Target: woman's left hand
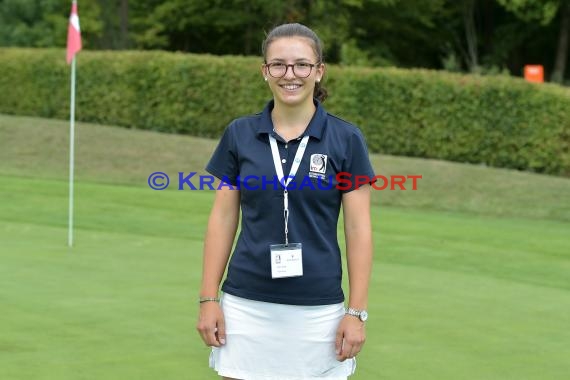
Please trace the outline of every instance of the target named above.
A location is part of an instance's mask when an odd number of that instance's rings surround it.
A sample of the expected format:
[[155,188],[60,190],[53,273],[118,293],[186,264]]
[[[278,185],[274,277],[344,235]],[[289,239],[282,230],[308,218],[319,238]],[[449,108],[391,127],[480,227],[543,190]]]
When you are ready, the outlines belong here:
[[356,317],[348,315],[345,315],[341,321],[337,330],[336,339],[336,346],[337,360],[342,361],[346,360],[346,359],[355,357],[361,350],[366,338],[365,335],[365,324]]

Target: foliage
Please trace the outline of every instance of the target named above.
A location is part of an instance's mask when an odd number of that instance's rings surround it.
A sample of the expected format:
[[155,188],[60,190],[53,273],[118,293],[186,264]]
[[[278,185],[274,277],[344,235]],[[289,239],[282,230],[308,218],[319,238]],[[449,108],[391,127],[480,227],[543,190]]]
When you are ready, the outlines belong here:
[[500,4],[513,13],[519,18],[527,23],[531,23],[536,20],[542,25],[550,25],[555,18],[559,13],[559,26],[558,44],[556,50],[556,56],[551,75],[551,81],[562,84],[563,83],[567,64],[566,63],[570,46],[570,0],[498,0]]
[[560,0],[539,0],[541,1],[533,0],[497,0],[499,4],[500,4],[510,11],[514,12],[517,16],[526,21],[530,22],[538,20],[541,24],[545,25],[551,22],[555,16],[560,6]]
[[[58,47],[65,47],[69,15],[71,7],[71,2],[67,0],[0,0],[0,46]],[[102,34],[103,25],[100,19],[101,8],[96,1],[86,1],[77,6],[81,15],[80,24],[84,42],[84,46],[88,48],[93,44],[89,42]]]
[[[371,151],[399,155],[434,158],[570,176],[570,95],[567,90],[550,85],[536,85],[502,76],[466,76],[422,70],[347,68],[330,66],[324,83],[332,94],[326,105],[328,110],[360,126],[367,137]],[[217,138],[232,118],[258,112],[270,97],[259,72],[260,59],[230,56],[222,57],[160,52],[83,52],[78,56],[77,103],[76,115],[79,120],[175,133]],[[12,114],[44,116],[64,119],[68,118],[68,70],[61,50],[3,49],[0,53],[0,70],[6,74],[0,77],[0,91],[12,95],[0,98],[0,112]]]
[[[570,0],[276,0],[79,0],[79,9],[84,45],[87,49],[105,50],[124,49],[162,50],[223,55],[259,55],[261,42],[271,27],[286,22],[300,22],[313,28],[325,43],[325,61],[346,66],[390,66],[418,68],[446,69],[484,73],[496,68],[521,76],[525,64],[543,64],[548,77],[562,84],[569,74],[565,61],[567,45],[561,43],[570,32],[570,27],[565,27],[563,6],[570,15]],[[70,0],[0,0],[0,46],[64,47]]]
[[263,37],[263,31],[269,29],[275,24],[285,21],[284,16],[296,10],[288,9],[287,2],[278,2],[271,0],[232,0],[224,1],[180,0],[160,1],[153,0],[134,3],[131,7],[133,20],[133,38],[138,46],[145,48],[166,48],[170,50],[180,50],[196,52],[206,52],[218,54],[257,54]]
[[410,67],[433,67],[438,64],[438,58],[442,52],[440,47],[444,44],[445,34],[439,26],[446,15],[445,0],[408,0],[384,1],[364,0],[362,6],[349,9],[350,14],[347,34],[356,40],[358,46],[369,54],[372,60],[387,61],[393,66]]

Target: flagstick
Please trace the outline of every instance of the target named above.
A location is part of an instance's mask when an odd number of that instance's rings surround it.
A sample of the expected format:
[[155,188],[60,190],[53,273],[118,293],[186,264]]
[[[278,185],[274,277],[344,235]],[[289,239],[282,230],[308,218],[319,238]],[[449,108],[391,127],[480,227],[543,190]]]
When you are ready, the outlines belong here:
[[71,93],[70,116],[70,143],[69,172],[69,215],[68,246],[73,247],[73,217],[74,195],[74,165],[75,125],[74,121],[75,117],[75,78],[76,58],[74,57],[72,61],[71,80]]

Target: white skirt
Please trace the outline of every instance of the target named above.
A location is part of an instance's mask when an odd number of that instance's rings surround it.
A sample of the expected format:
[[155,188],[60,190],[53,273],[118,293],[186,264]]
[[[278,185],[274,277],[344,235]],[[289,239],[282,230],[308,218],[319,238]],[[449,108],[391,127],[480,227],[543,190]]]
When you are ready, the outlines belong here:
[[226,344],[219,348],[213,347],[210,357],[210,366],[221,376],[244,380],[302,380],[317,379],[344,380],[355,371],[357,361],[353,358],[341,362],[336,360],[335,343],[337,326],[345,314],[343,304],[312,306],[285,305],[249,300],[223,293],[221,301],[226,327]]

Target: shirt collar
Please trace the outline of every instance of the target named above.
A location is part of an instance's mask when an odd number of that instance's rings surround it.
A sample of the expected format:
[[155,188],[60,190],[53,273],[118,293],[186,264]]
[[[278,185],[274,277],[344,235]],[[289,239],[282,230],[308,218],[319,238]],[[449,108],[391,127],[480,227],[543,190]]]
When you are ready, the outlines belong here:
[[[303,135],[308,135],[317,139],[321,140],[325,128],[327,112],[317,99],[313,99],[316,109],[316,110],[308,126]],[[263,134],[272,134],[274,128],[271,116],[271,112],[274,107],[274,100],[270,100],[261,113],[261,122],[258,128],[257,133],[258,135]]]

